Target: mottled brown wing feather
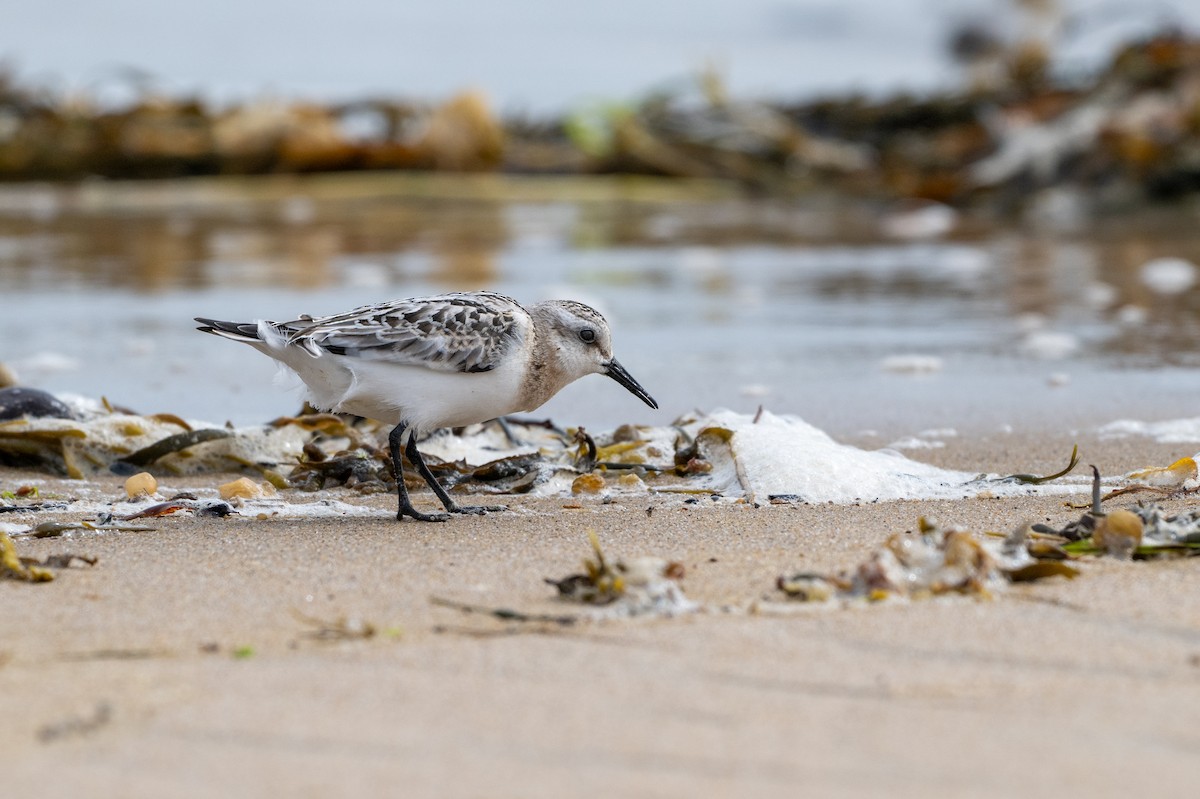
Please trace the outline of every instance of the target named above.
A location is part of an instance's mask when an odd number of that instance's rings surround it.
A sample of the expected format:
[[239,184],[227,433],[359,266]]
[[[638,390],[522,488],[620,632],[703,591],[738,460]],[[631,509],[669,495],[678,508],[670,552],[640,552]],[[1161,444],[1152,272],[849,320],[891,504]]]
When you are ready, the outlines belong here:
[[471,295],[452,294],[402,300],[359,308],[343,314],[315,319],[302,319],[275,325],[291,341],[312,351],[323,350],[333,354],[387,361],[403,365],[417,365],[442,371],[479,372],[492,370],[524,334],[523,318],[526,312],[513,300],[500,294],[475,293]]

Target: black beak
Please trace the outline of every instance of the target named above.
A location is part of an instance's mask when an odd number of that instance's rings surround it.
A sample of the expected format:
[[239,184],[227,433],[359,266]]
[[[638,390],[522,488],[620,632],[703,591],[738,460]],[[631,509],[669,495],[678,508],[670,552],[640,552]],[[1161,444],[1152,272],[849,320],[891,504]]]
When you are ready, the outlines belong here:
[[613,359],[608,363],[605,374],[613,379],[654,409],[658,409],[658,404],[634,378],[621,366],[617,360]]

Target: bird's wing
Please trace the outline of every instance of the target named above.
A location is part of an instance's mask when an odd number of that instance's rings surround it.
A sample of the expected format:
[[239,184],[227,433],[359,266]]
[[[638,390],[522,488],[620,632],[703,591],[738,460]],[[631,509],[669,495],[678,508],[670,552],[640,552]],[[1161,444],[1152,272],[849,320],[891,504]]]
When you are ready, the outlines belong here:
[[292,344],[303,347],[316,356],[323,352],[425,367],[441,371],[480,372],[492,370],[519,340],[523,339],[530,323],[527,313],[514,300],[499,294],[477,292],[470,294],[450,294],[402,300],[358,308],[347,313],[315,319],[306,318],[274,325]]

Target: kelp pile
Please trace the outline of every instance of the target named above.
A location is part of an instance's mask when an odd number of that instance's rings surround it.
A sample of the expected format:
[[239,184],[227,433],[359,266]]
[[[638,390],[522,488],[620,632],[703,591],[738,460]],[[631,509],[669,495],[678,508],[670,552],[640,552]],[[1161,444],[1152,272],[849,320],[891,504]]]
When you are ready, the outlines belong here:
[[694,611],[699,607],[685,597],[678,583],[684,577],[685,569],[681,563],[651,556],[612,560],[606,558],[595,531],[588,531],[594,557],[583,559],[584,572],[572,574],[560,579],[547,578],[545,582],[557,588],[559,597],[565,600],[607,608],[604,617],[651,615],[671,616]]
[[[921,598],[950,594],[988,596],[1010,584],[1060,575],[1071,580],[1081,572],[1073,562],[1096,556],[1144,560],[1177,557],[1200,556],[1200,509],[1170,516],[1154,503],[1107,511],[1102,508],[1100,473],[1093,467],[1093,505],[1087,513],[1057,529],[1047,524],[1021,525],[1005,537],[994,534],[979,536],[969,531],[946,527],[922,516],[916,530],[890,536],[881,547],[851,571],[834,575],[803,572],[779,576],[776,587],[788,598],[803,601],[905,598]],[[1180,462],[1172,466],[1134,472],[1141,478],[1176,468]]]
[[[1136,490],[1153,492],[1168,497],[1196,492],[1196,464],[1192,458],[1184,458],[1167,467],[1140,470],[1125,476],[1135,481],[1102,497],[1099,472],[1094,468],[1092,508],[1079,518],[1058,529],[1042,524],[1032,525],[1033,531],[1062,544],[1062,551],[1071,555],[1088,554],[1104,554],[1123,559],[1150,559],[1200,555],[1200,510],[1168,516],[1156,503],[1139,503],[1129,508],[1106,512],[1101,505],[1104,500]],[[1168,474],[1173,482],[1164,482]]]
[[502,621],[544,623],[566,626],[585,621],[604,621],[642,617],[673,617],[700,611],[703,607],[685,597],[680,582],[686,573],[682,563],[654,556],[645,556],[629,559],[612,559],[605,555],[595,530],[588,530],[593,556],[583,559],[584,572],[571,574],[559,579],[546,578],[544,582],[556,588],[558,600],[586,606],[587,610],[577,613],[539,613],[464,603],[438,597],[430,599],[433,604],[466,613],[485,615]]
[[[662,427],[624,425],[593,436],[582,428],[563,430],[550,422],[512,418],[456,430],[441,430],[418,443],[432,470],[446,489],[458,494],[525,494],[606,498],[614,494],[645,493],[701,495],[748,503],[859,502],[895,499],[987,497],[1036,491],[1071,492],[1084,486],[1062,482],[1079,460],[1075,451],[1066,467],[1051,475],[995,475],[945,470],[883,451],[869,451],[842,444],[802,420],[763,411],[753,416],[720,411],[708,414],[690,413]],[[311,412],[238,428],[187,421],[171,414],[143,415],[102,402],[61,414],[62,403],[47,395],[54,402],[39,403],[48,413],[0,420],[0,464],[49,472],[79,479],[106,472],[137,479],[126,486],[130,496],[156,493],[158,478],[207,473],[239,472],[254,478],[224,483],[220,491],[223,501],[256,499],[279,490],[348,488],[363,494],[395,492],[395,481],[386,444],[388,429],[368,420]],[[1145,473],[1159,489],[1192,473],[1177,465]],[[1132,474],[1119,491],[1131,491],[1138,475]],[[0,407],[12,390],[0,388]],[[423,490],[414,472],[410,488]],[[22,388],[23,397],[43,392]]]
[[1079,560],[1104,555],[1120,558],[1151,559],[1200,555],[1200,510],[1168,516],[1156,505],[1140,505],[1130,509],[1090,513],[1059,531],[1045,532],[1047,525],[1022,526],[1003,538],[981,537],[963,529],[947,528],[922,517],[916,530],[890,536],[880,548],[851,571],[832,575],[804,572],[782,575],[777,579],[777,589],[790,599],[799,601],[915,599],[951,594],[989,597],[1009,584],[1059,576],[1072,579],[1080,574]]
[[[241,480],[221,485],[222,499],[257,498],[265,492],[283,489],[314,491],[343,486],[364,493],[395,492],[395,481],[386,445],[388,429],[366,419],[311,412],[246,427],[218,427],[184,420],[172,414],[140,414],[103,402],[74,411],[50,395],[35,389],[0,389],[0,407],[22,412],[13,418],[0,418],[0,466],[26,468],[81,479],[106,472],[129,477],[128,496],[156,494],[157,477],[245,471],[263,481]],[[456,431],[440,431],[420,444],[432,469],[444,486],[457,493],[518,494],[533,491],[596,494],[629,489],[645,490],[644,478],[676,471],[677,450],[687,452],[692,441],[684,428],[640,428],[628,424],[595,439],[583,429],[563,430],[548,422],[512,418]],[[414,473],[412,488],[424,487]],[[694,453],[687,468],[697,469]],[[184,497],[177,504],[196,500]]]
[[1024,526],[998,542],[977,536],[968,531],[947,527],[922,517],[917,530],[893,535],[864,561],[848,573],[830,575],[802,572],[778,577],[777,587],[787,598],[805,601],[860,598],[879,600],[893,597],[918,598],[948,594],[989,596],[1010,582],[1023,582],[1051,576],[1075,577],[1079,571],[1066,563],[1069,556],[1056,547],[1046,545],[1041,537],[1030,538]]
[[[1085,78],[1056,79],[1043,56],[1014,52],[1001,66],[1003,80],[976,81],[969,89],[921,97],[901,96],[878,100],[855,96],[796,103],[743,101],[731,98],[716,75],[703,74],[691,88],[654,94],[639,101],[588,107],[554,120],[499,119],[482,95],[470,91],[439,104],[380,99],[330,105],[262,99],[216,110],[200,99],[144,95],[123,109],[105,108],[85,97],[60,98],[22,84],[12,72],[0,72],[0,180],[74,180],[86,177],[134,178],[369,170],[431,170],[577,174],[640,174],[730,180],[759,192],[790,194],[819,190],[872,199],[918,198],[962,205],[987,201],[1005,207],[1026,201],[1041,187],[1067,185],[1088,189],[1088,201],[1116,206],[1133,200],[1167,200],[1200,191],[1200,41],[1181,32],[1167,31],[1120,48],[1106,67]],[[986,61],[987,50],[966,48],[967,57]]]

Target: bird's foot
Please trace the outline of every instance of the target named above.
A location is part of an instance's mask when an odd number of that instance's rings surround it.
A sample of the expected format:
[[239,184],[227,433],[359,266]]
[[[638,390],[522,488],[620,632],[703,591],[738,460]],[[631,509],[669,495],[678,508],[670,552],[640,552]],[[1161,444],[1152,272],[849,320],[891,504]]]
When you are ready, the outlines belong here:
[[499,512],[508,510],[508,506],[502,505],[472,506],[465,506],[455,505],[448,510],[452,513],[471,515],[484,515],[488,513]]
[[406,515],[418,521],[429,522],[443,522],[448,521],[450,517],[450,513],[425,513],[417,510],[410,505],[401,508],[398,512],[396,517],[398,521],[402,521]]

